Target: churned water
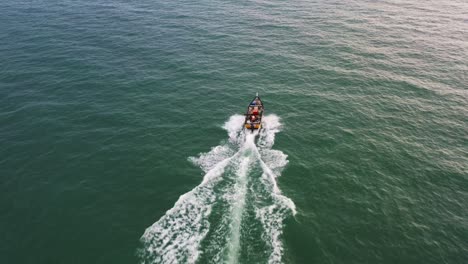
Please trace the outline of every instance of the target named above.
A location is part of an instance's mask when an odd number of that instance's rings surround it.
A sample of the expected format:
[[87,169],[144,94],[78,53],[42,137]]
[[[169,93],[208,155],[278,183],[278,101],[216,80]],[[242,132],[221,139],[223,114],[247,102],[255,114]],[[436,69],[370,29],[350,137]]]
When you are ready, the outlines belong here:
[[[0,5],[0,263],[422,263],[468,263],[468,2],[462,1],[359,0],[355,1],[216,1],[129,1],[113,0],[15,1],[5,0]],[[267,107],[265,129],[256,134],[241,133],[242,114],[257,91]]]

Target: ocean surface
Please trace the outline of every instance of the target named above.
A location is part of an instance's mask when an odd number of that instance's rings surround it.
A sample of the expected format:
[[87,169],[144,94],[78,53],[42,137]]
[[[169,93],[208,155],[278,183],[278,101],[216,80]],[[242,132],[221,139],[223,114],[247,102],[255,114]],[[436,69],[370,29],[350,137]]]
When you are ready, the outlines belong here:
[[[399,0],[371,1],[280,0],[197,1],[51,0],[19,1],[3,0],[0,5],[0,264],[145,263],[406,263],[417,264],[468,263],[468,2],[464,0],[419,1]],[[241,131],[243,114],[257,91],[266,106],[264,130],[252,134]]]

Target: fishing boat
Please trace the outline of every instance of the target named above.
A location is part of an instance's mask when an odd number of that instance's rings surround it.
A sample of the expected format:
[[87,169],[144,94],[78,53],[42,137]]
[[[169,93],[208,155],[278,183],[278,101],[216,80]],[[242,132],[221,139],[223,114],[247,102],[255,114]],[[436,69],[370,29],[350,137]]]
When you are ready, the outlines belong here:
[[257,129],[261,129],[262,125],[262,119],[264,112],[264,107],[262,102],[260,98],[257,93],[254,99],[252,100],[247,109],[247,113],[245,114],[246,118],[245,117],[244,127],[253,131]]

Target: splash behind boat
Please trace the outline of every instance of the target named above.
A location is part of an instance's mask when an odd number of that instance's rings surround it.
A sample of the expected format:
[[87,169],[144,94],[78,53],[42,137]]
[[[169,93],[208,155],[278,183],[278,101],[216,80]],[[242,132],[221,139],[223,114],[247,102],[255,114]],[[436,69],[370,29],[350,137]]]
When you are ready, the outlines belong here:
[[247,109],[246,118],[245,117],[244,127],[247,129],[251,129],[252,131],[256,129],[260,129],[262,126],[262,119],[264,112],[264,107],[262,102],[260,98],[257,93],[255,98],[252,100]]

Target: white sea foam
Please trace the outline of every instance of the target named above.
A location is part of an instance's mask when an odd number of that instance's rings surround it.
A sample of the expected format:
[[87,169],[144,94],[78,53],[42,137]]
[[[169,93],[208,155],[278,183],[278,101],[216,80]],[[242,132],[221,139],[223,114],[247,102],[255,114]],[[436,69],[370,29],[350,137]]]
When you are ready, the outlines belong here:
[[235,187],[236,191],[234,196],[232,197],[231,222],[231,227],[230,244],[228,248],[227,259],[227,263],[230,263],[234,264],[238,263],[238,257],[240,246],[240,234],[241,224],[243,212],[245,205],[245,201],[247,193],[247,181],[248,183],[247,175],[249,167],[250,159],[249,157],[243,157],[240,163],[239,168],[237,174],[237,182]]
[[[181,196],[172,208],[160,219],[146,230],[141,239],[143,247],[140,251],[142,263],[195,263],[202,253],[201,244],[207,234],[211,233],[203,251],[213,253],[209,258],[214,263],[224,262],[237,263],[242,245],[241,235],[243,216],[246,209],[247,197],[249,190],[249,172],[253,166],[260,166],[263,177],[251,180],[260,182],[267,194],[267,197],[253,193],[253,199],[262,200],[267,199],[261,208],[258,204],[254,209],[255,215],[262,225],[263,230],[262,239],[270,250],[269,263],[280,263],[283,251],[281,238],[283,222],[287,216],[295,213],[294,203],[288,198],[282,195],[276,183],[276,179],[288,162],[285,154],[278,150],[272,150],[276,133],[280,131],[281,125],[278,117],[274,115],[265,116],[261,132],[243,133],[243,125],[244,117],[240,115],[234,115],[222,126],[227,130],[229,139],[227,143],[214,147],[208,152],[189,159],[206,173],[201,184],[196,187],[191,191]],[[214,207],[223,212],[217,212],[218,218],[217,226],[211,231],[210,217]],[[258,136],[258,148],[255,143],[255,136]]]
[[243,139],[244,139],[243,133],[241,133],[243,130],[243,123],[245,119],[245,116],[241,115],[234,115],[229,118],[229,120],[224,124],[223,128],[227,130],[228,132],[229,139],[231,143],[240,144],[241,144]]
[[269,190],[274,202],[270,205],[264,207],[256,208],[256,216],[261,221],[264,230],[263,239],[267,241],[270,246],[271,252],[267,263],[281,263],[283,248],[281,238],[283,222],[290,213],[296,214],[295,204],[289,198],[283,195],[277,185],[276,179],[280,174],[282,169],[288,164],[287,155],[280,151],[271,149],[274,143],[276,133],[280,132],[281,124],[279,118],[275,115],[268,115],[264,120],[264,130],[260,133],[258,145],[260,146],[260,149],[256,149],[260,165],[263,171],[262,177],[262,181],[265,187]]
[[143,263],[195,263],[199,255],[198,247],[205,236],[209,229],[208,217],[211,212],[212,204],[215,199],[215,195],[213,191],[213,187],[216,183],[216,178],[221,176],[231,157],[220,162],[215,166],[206,174],[202,183],[191,191],[181,196],[176,203],[173,208],[166,212],[164,216],[145,231],[142,240],[145,248],[141,251]]
[[259,139],[258,144],[261,148],[271,148],[273,145],[275,140],[275,136],[280,130],[282,126],[280,122],[280,118],[277,115],[271,114],[263,117],[263,123],[262,121],[263,128],[261,131]]
[[218,145],[220,146],[213,147],[210,151],[206,153],[202,153],[197,157],[190,157],[187,159],[193,163],[193,164],[199,166],[206,174],[218,164],[224,160],[234,155],[235,154],[235,150],[234,150],[227,145]]

